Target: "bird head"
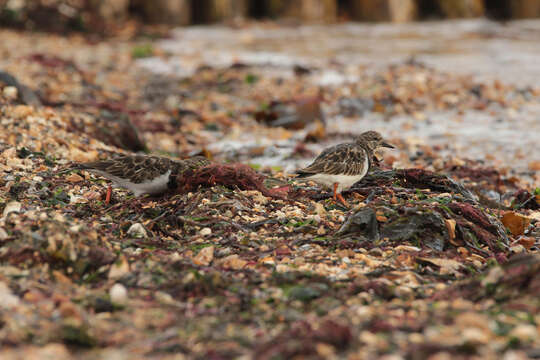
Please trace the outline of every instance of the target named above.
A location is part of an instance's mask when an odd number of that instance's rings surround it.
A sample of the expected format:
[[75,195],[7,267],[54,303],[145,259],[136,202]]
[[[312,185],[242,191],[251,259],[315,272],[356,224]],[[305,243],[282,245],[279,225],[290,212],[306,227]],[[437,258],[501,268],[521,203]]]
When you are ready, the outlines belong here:
[[356,140],[356,142],[362,144],[368,148],[369,150],[373,151],[380,147],[394,148],[394,146],[386,142],[383,138],[378,132],[374,131],[368,131],[361,134]]

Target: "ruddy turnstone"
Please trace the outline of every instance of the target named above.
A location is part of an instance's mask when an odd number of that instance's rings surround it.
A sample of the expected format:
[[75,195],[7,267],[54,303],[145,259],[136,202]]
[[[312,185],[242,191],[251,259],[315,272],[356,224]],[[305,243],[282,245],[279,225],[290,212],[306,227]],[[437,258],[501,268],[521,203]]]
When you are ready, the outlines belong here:
[[303,178],[314,181],[328,187],[333,187],[333,196],[334,200],[339,199],[344,205],[349,206],[341,194],[342,191],[348,189],[355,183],[362,179],[367,173],[372,164],[374,152],[378,147],[383,147],[394,148],[394,146],[386,142],[378,132],[372,131],[363,132],[353,143],[345,143],[330,147],[326,149],[308,166],[297,171],[298,178]]
[[[85,170],[104,177],[114,182],[117,186],[125,188],[133,192],[136,197],[145,194],[157,195],[176,187],[176,176],[186,170],[201,167],[209,164],[210,162],[207,158],[198,156],[182,160],[172,160],[164,157],[141,155],[121,155],[111,159],[79,164],[73,167],[76,169]],[[111,194],[111,187],[109,186],[105,203],[109,203]]]

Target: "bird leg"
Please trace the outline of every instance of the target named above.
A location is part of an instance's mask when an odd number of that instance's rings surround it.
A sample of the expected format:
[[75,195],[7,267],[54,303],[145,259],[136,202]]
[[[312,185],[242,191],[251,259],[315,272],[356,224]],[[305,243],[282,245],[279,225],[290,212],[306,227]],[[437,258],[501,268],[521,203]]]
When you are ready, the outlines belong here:
[[112,187],[109,185],[107,190],[105,202],[106,205],[109,205],[111,199],[112,191]]
[[341,194],[342,193],[338,193],[337,190],[339,184],[336,181],[333,185],[333,199],[336,203],[338,199],[342,204],[343,204],[348,207],[349,207],[349,205],[347,201],[345,200]]
[[341,193],[339,193],[338,192],[337,197],[341,203],[347,207],[349,207],[349,206],[348,202],[344,199]]

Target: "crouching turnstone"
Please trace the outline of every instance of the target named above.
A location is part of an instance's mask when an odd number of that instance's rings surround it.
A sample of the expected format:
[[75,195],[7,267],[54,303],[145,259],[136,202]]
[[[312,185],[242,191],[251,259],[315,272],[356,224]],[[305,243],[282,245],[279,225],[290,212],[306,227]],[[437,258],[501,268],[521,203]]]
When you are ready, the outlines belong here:
[[[206,158],[199,156],[194,157],[183,160],[172,160],[164,157],[141,155],[121,155],[111,159],[79,164],[73,167],[76,169],[85,170],[104,177],[114,182],[117,186],[125,188],[133,192],[136,197],[145,194],[157,195],[162,193],[177,186],[176,181],[177,175],[188,169],[193,169],[207,165],[211,162]],[[111,195],[111,188],[109,185],[105,203],[109,203]]]
[[342,191],[348,189],[355,183],[362,179],[367,173],[372,164],[372,159],[374,155],[374,151],[379,147],[383,147],[394,148],[394,146],[385,142],[380,134],[374,131],[368,131],[363,133],[353,143],[345,143],[330,147],[326,149],[308,166],[297,171],[298,178],[303,178],[314,181],[328,187],[333,187],[333,196],[334,200],[339,199],[344,205],[349,206],[341,194]]

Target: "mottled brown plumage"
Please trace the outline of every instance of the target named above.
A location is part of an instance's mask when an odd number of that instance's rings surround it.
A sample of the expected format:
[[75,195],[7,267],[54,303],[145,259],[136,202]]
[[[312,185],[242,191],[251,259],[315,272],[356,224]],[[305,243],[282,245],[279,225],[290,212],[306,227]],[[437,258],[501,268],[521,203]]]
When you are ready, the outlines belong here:
[[361,174],[369,164],[366,160],[368,159],[368,153],[366,149],[353,143],[344,143],[326,149],[309,165],[306,167],[297,171],[300,178],[309,176],[315,174],[344,175],[354,175]]
[[199,156],[183,160],[174,160],[164,157],[141,155],[120,155],[111,159],[79,164],[75,166],[75,168],[89,171],[102,176],[114,182],[121,187],[125,187],[134,192],[136,196],[146,193],[153,194],[157,194],[176,187],[176,177],[188,169],[192,169],[204,166],[210,163],[208,159]]
[[374,131],[368,131],[363,133],[357,138],[355,142],[339,144],[325,149],[311,164],[304,168],[297,171],[298,177],[312,180],[326,186],[334,186],[334,197],[341,197],[341,191],[347,189],[366,175],[372,164],[373,152],[379,147],[388,147],[393,148],[393,146],[385,142],[380,134]]

